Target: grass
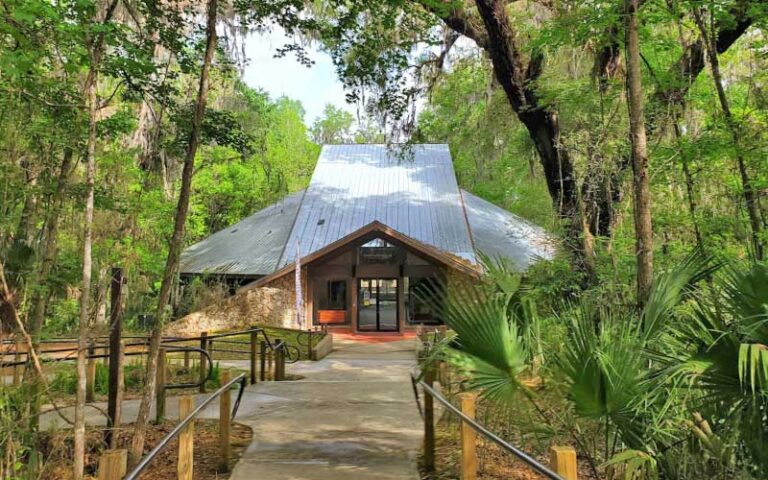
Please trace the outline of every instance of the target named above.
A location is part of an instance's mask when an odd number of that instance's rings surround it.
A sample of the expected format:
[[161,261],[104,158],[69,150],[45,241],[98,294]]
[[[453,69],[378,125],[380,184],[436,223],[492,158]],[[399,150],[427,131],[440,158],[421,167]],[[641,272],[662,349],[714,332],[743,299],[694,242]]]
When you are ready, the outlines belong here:
[[[64,400],[72,400],[76,390],[76,371],[71,368],[58,368],[50,384],[50,392],[54,398]],[[145,365],[141,363],[129,363],[124,365],[124,381],[126,398],[134,398],[144,389],[144,373]],[[178,363],[170,362],[166,364],[168,369],[167,384],[196,383],[199,378],[199,366],[194,363],[188,369]],[[105,400],[108,392],[108,384],[109,376],[108,367],[101,363],[96,364],[95,387],[96,400]],[[220,377],[221,369],[217,361],[215,362],[211,377],[206,383],[206,387],[209,392],[216,389],[220,386]],[[170,396],[188,393],[193,389],[168,389],[166,395]],[[236,369],[230,369],[233,375],[247,372]]]

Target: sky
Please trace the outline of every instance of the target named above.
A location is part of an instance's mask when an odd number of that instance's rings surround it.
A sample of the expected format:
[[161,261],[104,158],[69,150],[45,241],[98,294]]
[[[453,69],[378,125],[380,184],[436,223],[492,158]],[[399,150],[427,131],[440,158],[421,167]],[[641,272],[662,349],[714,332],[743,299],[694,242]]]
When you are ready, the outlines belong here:
[[287,42],[288,38],[282,30],[276,29],[272,32],[261,34],[255,33],[248,36],[245,41],[245,52],[249,60],[244,70],[244,81],[251,87],[265,89],[273,99],[284,95],[301,102],[306,112],[305,123],[310,126],[321,114],[325,104],[330,103],[354,113],[354,106],[346,103],[344,88],[337,78],[331,58],[328,54],[319,51],[313,47],[307,47],[307,53],[315,63],[310,67],[302,66],[291,53],[283,58],[274,58],[276,50]]

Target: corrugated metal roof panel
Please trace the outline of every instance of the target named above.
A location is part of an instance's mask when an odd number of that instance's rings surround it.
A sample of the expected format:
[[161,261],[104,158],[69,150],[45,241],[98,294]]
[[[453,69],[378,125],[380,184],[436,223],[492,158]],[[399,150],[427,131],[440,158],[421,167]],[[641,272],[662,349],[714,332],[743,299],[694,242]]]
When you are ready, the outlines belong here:
[[499,256],[508,258],[516,268],[524,269],[539,258],[551,259],[555,251],[554,243],[543,229],[481,198],[462,190],[467,216],[477,250],[493,258]]
[[182,253],[180,270],[181,274],[220,274],[258,276],[269,274],[276,270],[279,259],[288,238],[299,208],[304,191],[300,191],[232,225],[189,247]]
[[474,263],[476,260],[448,147],[444,145],[415,145],[404,151],[398,147],[389,147],[385,145],[327,145],[323,148],[312,178],[297,215],[295,224],[278,267],[282,267],[295,260],[296,246],[300,245],[302,256],[312,253],[374,221],[378,221],[407,236]]

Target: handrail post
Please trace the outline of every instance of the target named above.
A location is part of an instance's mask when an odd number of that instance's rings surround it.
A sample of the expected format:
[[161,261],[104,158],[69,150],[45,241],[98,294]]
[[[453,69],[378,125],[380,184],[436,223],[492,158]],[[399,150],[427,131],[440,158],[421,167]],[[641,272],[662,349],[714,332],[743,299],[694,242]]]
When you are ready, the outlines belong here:
[[266,370],[267,362],[266,364],[267,350],[267,343],[263,339],[260,343],[260,379],[262,382],[266,380]]
[[[461,423],[461,480],[476,480],[477,476],[476,432],[470,425],[463,421]],[[461,405],[461,412],[474,421],[476,412],[476,403],[477,395],[470,392],[459,394]]]
[[[231,420],[230,416],[231,408],[231,390],[228,390],[222,393],[220,398],[219,405],[219,451],[220,455],[218,469],[221,474],[229,471],[230,449],[230,424]],[[226,370],[221,372],[221,384],[225,385],[231,381],[230,371]]]
[[250,338],[250,384],[257,384],[257,370],[258,338],[258,332],[255,327],[251,327]]
[[[199,381],[200,385],[199,390],[200,393],[206,393],[205,381],[207,377],[206,375],[207,369],[207,358],[201,351],[200,356],[200,364]],[[208,343],[207,338],[208,332],[202,332],[200,338],[200,349],[207,351],[207,347]]]
[[[435,468],[435,438],[434,415],[434,399],[430,393],[424,390],[424,469],[429,473],[434,472]],[[424,374],[424,381],[430,388],[434,388],[435,374],[434,365],[427,363]]]
[[156,423],[160,424],[164,421],[166,406],[166,357],[166,350],[162,347],[158,353],[158,360],[156,378]]
[[567,480],[577,480],[577,457],[575,449],[570,446],[551,446],[549,450],[550,458],[550,467],[564,479]]
[[[194,419],[179,433],[177,469],[177,476],[178,480],[193,480],[194,432]],[[190,395],[179,396],[179,419],[180,421],[190,415],[194,408],[194,397]]]
[[86,402],[89,403],[94,402],[95,398],[95,386],[96,362],[94,357],[95,353],[95,349],[93,341],[89,341],[87,352],[88,359],[87,359],[86,382]]
[[283,340],[277,339],[275,341],[275,356],[274,379],[276,381],[283,381],[285,378],[285,352]]
[[122,480],[127,471],[127,449],[111,449],[103,452],[99,458],[98,471],[98,480]]

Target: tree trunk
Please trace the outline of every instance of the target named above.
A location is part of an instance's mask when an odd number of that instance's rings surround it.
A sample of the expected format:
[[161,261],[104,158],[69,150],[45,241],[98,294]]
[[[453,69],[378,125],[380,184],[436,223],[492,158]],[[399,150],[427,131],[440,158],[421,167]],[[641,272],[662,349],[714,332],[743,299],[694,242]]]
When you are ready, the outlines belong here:
[[207,36],[206,48],[200,75],[199,87],[189,141],[184,161],[181,189],[176,210],[173,235],[169,243],[169,251],[158,299],[156,314],[156,321],[151,337],[146,372],[146,386],[142,393],[142,398],[131,445],[129,463],[134,466],[140,461],[143,451],[151,401],[154,397],[156,388],[155,379],[158,366],[158,356],[162,331],[167,314],[167,309],[178,266],[182,245],[191,192],[191,187],[195,158],[200,137],[200,131],[206,107],[209,79],[209,73],[216,47],[217,0],[209,0],[208,6],[206,32]]
[[697,246],[702,252],[705,249],[702,234],[698,224],[697,209],[693,176],[690,170],[688,155],[683,151],[682,144],[682,134],[679,123],[675,121],[673,127],[676,140],[678,144],[678,151],[681,157],[681,166],[686,188],[686,195],[689,212],[693,225]]
[[[73,478],[79,480],[83,479],[85,458],[85,430],[86,368],[87,339],[89,330],[89,319],[92,266],[92,243],[95,185],[95,156],[97,137],[97,118],[99,107],[97,95],[98,75],[104,51],[104,34],[100,33],[89,43],[90,65],[83,89],[88,111],[88,133],[86,153],[86,197],[83,242],[83,262],[77,358],[76,366],[77,372],[76,399],[74,413],[74,427]],[[110,21],[117,5],[117,0],[111,0],[106,7],[104,18],[100,23],[105,24]]]
[[719,60],[715,46],[710,36],[699,9],[695,8],[693,13],[697,25],[700,31],[710,65],[711,71],[719,102],[728,127],[730,131],[736,154],[737,166],[742,186],[742,193],[747,210],[751,228],[752,246],[757,259],[762,261],[764,254],[764,248],[761,238],[762,225],[759,198],[754,187],[747,168],[742,146],[741,131],[731,111],[729,102],[724,89],[722,76],[719,65]]
[[36,346],[39,340],[39,333],[42,328],[46,307],[47,300],[49,296],[48,288],[48,281],[54,265],[57,250],[59,217],[63,204],[68,182],[68,178],[72,168],[73,158],[73,152],[71,148],[66,148],[63,153],[62,162],[59,171],[55,190],[51,199],[49,211],[44,224],[40,253],[40,263],[34,283],[36,286],[31,299],[30,314],[28,324],[28,331]]
[[625,7],[628,108],[630,124],[631,159],[633,174],[633,208],[636,242],[637,280],[637,299],[639,305],[644,305],[651,291],[653,275],[653,238],[646,133],[645,124],[638,28],[638,0],[625,0]]
[[80,297],[80,310],[77,357],[77,381],[75,411],[73,477],[77,480],[83,479],[85,455],[85,422],[84,413],[86,398],[86,355],[89,326],[90,293],[91,285],[92,263],[92,237],[94,205],[95,175],[96,121],[98,110],[96,90],[98,78],[96,56],[92,54],[92,63],[85,84],[85,90],[88,109],[89,122],[86,158],[86,197],[84,223],[82,283]]

